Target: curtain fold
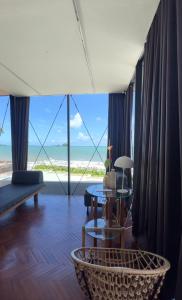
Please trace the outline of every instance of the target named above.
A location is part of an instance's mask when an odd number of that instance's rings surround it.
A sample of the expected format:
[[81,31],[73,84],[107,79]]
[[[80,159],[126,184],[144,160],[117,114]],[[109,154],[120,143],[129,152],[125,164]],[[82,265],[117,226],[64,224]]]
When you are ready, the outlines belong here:
[[11,127],[12,149],[12,159],[13,171],[24,170],[28,169],[27,168],[28,150],[28,137],[29,115],[29,105],[30,101],[29,97],[22,97],[10,96],[10,103],[11,123]]
[[[133,215],[133,233],[140,239],[145,242],[145,246],[148,250],[156,252],[168,258],[171,263],[171,269],[167,276],[161,299],[170,300],[174,295],[176,284],[181,232],[181,166],[180,168],[181,131],[182,127],[180,123],[181,114],[178,114],[178,106],[182,99],[179,95],[178,82],[179,71],[178,69],[181,64],[182,54],[177,56],[177,44],[176,1],[166,0],[161,0],[159,7],[150,29],[145,46],[144,55],[143,86],[139,144],[138,149],[140,149],[139,161],[135,165],[136,169],[134,175],[140,178],[134,178],[134,182],[136,181],[134,192]],[[182,36],[182,28],[180,27],[179,31]]]
[[132,113],[133,91],[133,85],[131,84],[128,88],[126,94],[123,93],[109,94],[109,100],[108,123],[108,144],[113,145],[112,154],[112,159],[113,165],[117,158],[124,155],[129,156],[131,155],[131,117]]
[[108,120],[108,145],[112,145],[113,146],[112,153],[112,159],[113,165],[117,158],[123,155],[124,151],[124,137],[123,133],[124,127],[124,106],[125,94],[123,93],[119,93],[117,94],[109,94],[109,99]]
[[140,198],[140,190],[136,187],[140,185],[140,179],[139,172],[141,168],[141,124],[142,96],[142,89],[143,67],[143,57],[137,64],[136,68],[135,83],[135,115],[134,136],[134,169],[133,184],[133,188],[135,192],[135,200],[136,200],[133,204],[132,208],[133,212],[133,232],[134,236],[137,236],[138,231],[139,213],[139,206],[137,202]]
[[[178,85],[179,103],[178,101],[179,107],[179,120],[180,140],[180,160],[181,172],[182,170],[182,16],[182,1],[180,0],[176,0],[176,9],[177,29],[177,56],[178,76]],[[181,300],[182,298],[182,285],[181,287],[182,279],[182,196],[181,198],[181,221],[180,228],[181,236],[181,240],[179,252],[180,253],[179,257],[178,266],[178,275],[177,282],[176,295],[175,299],[177,300]],[[181,177],[181,188],[182,186],[182,175]]]
[[123,143],[125,144],[123,145],[124,151],[124,155],[131,157],[131,121],[132,117],[133,99],[133,84],[130,84],[125,95],[124,104],[124,128],[123,132],[124,138]]

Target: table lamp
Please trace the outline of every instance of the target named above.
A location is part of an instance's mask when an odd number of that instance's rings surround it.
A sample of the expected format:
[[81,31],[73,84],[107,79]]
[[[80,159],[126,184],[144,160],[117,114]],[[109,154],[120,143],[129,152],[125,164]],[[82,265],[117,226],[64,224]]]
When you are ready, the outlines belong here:
[[125,169],[129,169],[133,168],[134,164],[133,160],[131,160],[131,158],[126,156],[122,156],[122,157],[117,158],[114,164],[114,166],[118,168],[122,168],[123,169],[122,180],[122,189],[117,190],[117,192],[122,193],[126,193],[129,191],[125,189],[124,188],[124,175]]

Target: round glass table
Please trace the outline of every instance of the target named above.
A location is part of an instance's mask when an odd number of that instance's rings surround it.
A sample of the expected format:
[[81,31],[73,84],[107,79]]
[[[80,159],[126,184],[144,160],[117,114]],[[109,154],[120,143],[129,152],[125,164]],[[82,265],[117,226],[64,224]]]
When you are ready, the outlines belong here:
[[[109,189],[104,187],[103,184],[92,185],[88,186],[87,191],[92,198],[92,205],[94,208],[93,218],[84,225],[83,231],[83,238],[85,242],[84,234],[86,233],[94,239],[94,246],[97,246],[97,239],[104,240],[114,240],[117,236],[121,234],[121,229],[123,225],[124,215],[125,211],[124,211],[132,195],[132,189],[128,189],[128,192],[123,194],[119,193],[115,190]],[[104,205],[106,212],[104,218],[97,218],[97,205]],[[117,218],[113,221],[113,206],[115,209]]]
[[[120,231],[118,229],[122,228],[120,226],[112,227],[114,226],[110,227],[107,224],[107,223],[104,218],[96,218],[98,219],[93,219],[89,221],[85,224],[85,232],[90,236],[95,239],[106,240],[112,240],[116,238],[116,237],[120,235]],[[96,244],[96,242],[94,239],[94,244]]]
[[92,185],[88,186],[86,190],[88,194],[90,194],[91,197],[97,197],[97,200],[98,204],[105,204],[107,198],[123,199],[129,199],[130,195],[131,197],[133,193],[132,189],[127,189],[128,192],[123,194],[116,191],[118,190],[114,189],[110,189],[103,186],[105,185],[101,184],[94,184],[96,185]]

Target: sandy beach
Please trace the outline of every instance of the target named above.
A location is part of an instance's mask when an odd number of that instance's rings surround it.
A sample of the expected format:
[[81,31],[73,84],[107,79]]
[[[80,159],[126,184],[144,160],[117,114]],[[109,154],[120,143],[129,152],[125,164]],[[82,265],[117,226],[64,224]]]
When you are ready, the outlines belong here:
[[[71,161],[71,168],[78,168],[83,169],[83,174],[86,169],[89,170],[105,170],[104,164],[101,162],[78,161],[77,161]],[[50,161],[44,160],[39,160],[36,164],[33,162],[28,162],[28,170],[32,170],[36,165],[44,165],[49,166],[53,165],[67,167],[67,161],[61,160],[50,159]],[[59,172],[55,173],[54,171],[44,171],[44,180],[47,181],[56,181],[60,180],[64,182],[67,181],[67,173],[65,172]],[[12,171],[12,165],[11,161],[0,161],[0,180],[11,177]],[[71,174],[71,180],[74,181],[80,181],[81,179],[86,182],[91,180],[93,181],[100,182],[102,181],[102,177],[98,177],[89,175],[87,174],[83,175]]]
[[0,180],[10,177],[12,173],[12,165],[11,161],[0,161]]
[[[78,168],[92,170],[94,169],[99,170],[103,170],[105,169],[104,164],[103,162],[98,162],[90,161],[92,162],[86,161],[77,161],[73,160],[70,165],[72,169],[73,168]],[[50,158],[50,161],[46,160],[39,160],[36,164],[33,162],[29,162],[28,165],[29,169],[36,165],[51,165],[62,166],[67,167],[68,165],[67,161],[61,160],[57,160]]]

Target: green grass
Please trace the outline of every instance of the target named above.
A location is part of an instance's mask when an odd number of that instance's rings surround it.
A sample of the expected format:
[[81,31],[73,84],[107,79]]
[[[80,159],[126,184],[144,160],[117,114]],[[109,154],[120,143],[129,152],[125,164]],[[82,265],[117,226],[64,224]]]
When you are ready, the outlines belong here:
[[[84,168],[70,168],[70,170],[71,174],[80,175],[84,174],[96,177],[103,177],[105,175],[105,171],[103,170],[94,169],[90,170],[86,170],[86,172]],[[54,165],[43,165],[39,164],[41,165],[37,165],[33,168],[36,170],[47,171],[56,171],[58,173],[67,173],[67,167]]]

